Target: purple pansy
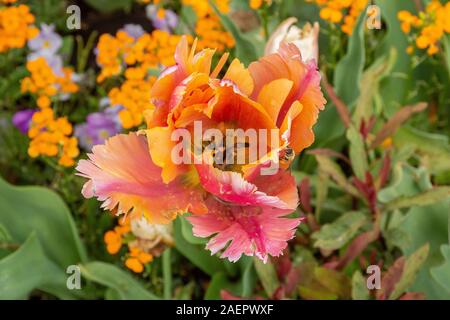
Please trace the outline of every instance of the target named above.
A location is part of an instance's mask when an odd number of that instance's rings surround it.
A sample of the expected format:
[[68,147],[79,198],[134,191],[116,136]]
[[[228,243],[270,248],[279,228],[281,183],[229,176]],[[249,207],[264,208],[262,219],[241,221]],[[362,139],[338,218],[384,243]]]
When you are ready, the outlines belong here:
[[121,30],[127,33],[128,35],[136,40],[145,33],[145,31],[141,25],[137,24],[126,24]]
[[32,39],[28,41],[28,47],[36,53],[39,52],[43,56],[51,56],[57,53],[62,45],[62,37],[53,30],[55,29],[54,25],[41,24],[40,32],[37,36]]
[[79,140],[80,146],[87,150],[91,150],[94,145],[101,144],[108,138],[120,132],[120,128],[117,124],[113,116],[105,112],[96,112],[88,115],[85,123],[79,124],[75,126],[74,134]]

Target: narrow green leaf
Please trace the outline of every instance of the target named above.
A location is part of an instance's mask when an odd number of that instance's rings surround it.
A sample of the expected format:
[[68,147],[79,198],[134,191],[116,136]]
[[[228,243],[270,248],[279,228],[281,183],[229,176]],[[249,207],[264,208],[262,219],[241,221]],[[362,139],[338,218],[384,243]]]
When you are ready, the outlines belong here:
[[259,258],[254,258],[254,263],[256,271],[264,289],[268,297],[271,298],[275,292],[278,287],[280,286],[275,268],[273,264],[269,261],[266,263],[262,262]]
[[209,4],[210,4],[214,11],[219,17],[223,25],[227,31],[231,33],[235,40],[236,46],[236,55],[239,59],[243,63],[248,66],[252,62],[257,60],[259,56],[257,52],[256,48],[252,43],[250,39],[245,36],[228,16],[221,13],[218,8],[214,0],[209,0]]
[[441,203],[445,199],[450,197],[450,186],[439,186],[434,188],[412,196],[406,197],[401,197],[391,201],[386,204],[385,210],[389,211],[416,206],[425,206],[437,203]]
[[347,138],[350,142],[349,149],[350,160],[352,165],[353,170],[356,176],[361,180],[365,181],[365,176],[368,169],[368,163],[366,151],[364,142],[362,136],[359,132],[354,126],[350,126],[347,131]]

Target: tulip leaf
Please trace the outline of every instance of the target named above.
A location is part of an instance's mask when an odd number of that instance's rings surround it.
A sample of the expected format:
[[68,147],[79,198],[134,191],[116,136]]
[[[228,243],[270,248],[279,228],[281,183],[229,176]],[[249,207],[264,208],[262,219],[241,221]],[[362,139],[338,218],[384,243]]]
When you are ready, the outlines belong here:
[[445,260],[443,264],[439,266],[432,268],[431,269],[431,274],[432,276],[436,281],[438,283],[450,294],[450,246],[446,244],[442,245],[440,249],[442,254],[443,255]]
[[219,17],[223,25],[228,32],[234,37],[236,45],[236,57],[239,57],[240,61],[247,66],[252,62],[257,60],[259,56],[257,50],[255,46],[249,38],[244,35],[230,18],[226,15],[221,13],[216,4],[214,0],[209,0],[209,4],[210,4],[214,11]]
[[95,261],[80,265],[81,272],[84,277],[89,280],[100,284],[114,290],[114,294],[109,295],[112,297],[117,297],[124,300],[152,300],[159,299],[157,296],[145,289],[141,283],[135,279],[125,271],[112,264],[96,261]]
[[355,25],[351,36],[350,36],[346,54],[338,64],[335,71],[333,84],[337,95],[350,107],[356,100],[360,94],[359,86],[360,86],[365,60],[364,31],[365,23],[365,12],[362,12],[359,17]]
[[13,241],[19,243],[23,243],[29,236],[33,232],[35,232],[44,251],[47,256],[64,270],[70,265],[79,263],[87,260],[85,250],[77,232],[75,224],[68,208],[61,198],[54,192],[46,188],[34,186],[17,187],[9,184],[0,178],[0,224],[7,226]]
[[212,276],[216,273],[221,271],[226,273],[226,269],[223,262],[216,256],[211,256],[209,251],[205,250],[204,246],[195,245],[185,240],[182,233],[182,227],[180,219],[184,218],[180,217],[173,222],[174,228],[175,247],[180,253],[188,259],[195,265],[203,271],[211,276]]
[[33,289],[39,289],[52,294],[62,299],[72,299],[76,297],[75,293],[68,290],[66,284],[68,276],[61,267],[51,260],[46,256],[37,236],[33,231],[19,249],[0,260],[0,300],[9,299],[26,299]]

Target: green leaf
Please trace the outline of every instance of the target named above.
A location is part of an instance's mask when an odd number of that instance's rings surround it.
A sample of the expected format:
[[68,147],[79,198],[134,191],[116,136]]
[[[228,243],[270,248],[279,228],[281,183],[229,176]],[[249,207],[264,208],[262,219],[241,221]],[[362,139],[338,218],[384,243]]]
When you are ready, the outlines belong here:
[[450,148],[448,138],[447,136],[425,132],[412,128],[404,126],[397,131],[393,138],[395,146],[411,146],[415,148],[416,152],[420,157],[422,164],[426,166],[431,173],[437,174],[450,171]]
[[370,221],[366,214],[360,211],[352,211],[344,214],[330,224],[326,224],[318,231],[312,234],[312,239],[315,239],[314,246],[315,247],[328,250],[335,250],[342,247],[356,235],[359,229]]
[[223,25],[227,31],[231,33],[235,40],[236,46],[236,57],[247,66],[252,62],[258,59],[259,55],[255,46],[250,39],[243,34],[234,23],[228,16],[221,13],[217,7],[214,0],[209,0],[209,4],[210,4],[214,11],[219,17]]
[[0,178],[0,224],[7,226],[12,238],[14,242],[23,243],[29,236],[33,232],[35,232],[44,251],[47,256],[64,270],[69,265],[87,261],[85,250],[78,235],[75,224],[67,207],[63,201],[57,194],[50,190],[42,187],[31,186],[21,187],[12,186]]
[[90,6],[99,11],[107,13],[119,10],[123,10],[128,12],[132,7],[133,3],[133,0],[116,0],[112,1],[108,0],[85,0]]
[[435,280],[440,285],[450,294],[450,246],[445,244],[446,245],[442,245],[440,249],[442,254],[443,255],[445,260],[443,264],[439,266],[432,268],[431,269],[431,274],[432,276]]
[[395,62],[396,61],[397,53],[395,49],[392,47],[388,54],[386,54],[377,59],[367,70],[365,70],[360,83],[360,93],[353,115],[353,122],[356,126],[360,125],[362,119],[368,120],[374,113],[374,100],[379,93],[379,86],[382,79],[390,73]]
[[212,277],[207,290],[206,291],[204,299],[207,300],[220,300],[221,298],[220,292],[223,290],[231,291],[231,287],[234,287],[223,272],[219,272],[215,274]]
[[351,295],[353,300],[368,300],[370,297],[370,293],[367,287],[367,281],[360,271],[358,270],[356,271],[355,271],[352,277],[352,288]]
[[[388,54],[392,48],[396,48],[397,52],[397,57],[391,71],[381,83],[379,92],[384,104],[383,111],[387,117],[392,116],[401,106],[406,104],[406,98],[410,87],[412,83],[411,76],[412,70],[411,61],[411,57],[407,54],[406,49],[409,44],[407,36],[403,32],[400,26],[400,22],[397,16],[400,10],[407,10],[411,12],[415,12],[415,5],[414,1],[375,0],[375,4],[379,6],[381,11],[382,17],[386,24],[387,33],[381,44],[379,44],[376,56],[382,56]],[[379,30],[375,30],[372,32],[379,32]]]
[[183,236],[186,241],[192,244],[197,245],[206,245],[207,241],[207,239],[193,236],[193,232],[192,229],[192,225],[188,220],[183,218],[180,218],[181,227],[181,231]]
[[445,54],[444,55],[446,62],[447,69],[450,77],[450,35],[447,35],[442,38],[442,42],[444,47],[444,50]]
[[81,265],[80,266],[81,272],[84,277],[89,280],[98,283],[114,290],[115,292],[113,296],[125,300],[152,300],[159,299],[158,297],[147,290],[141,284],[125,271],[112,264],[96,261]]
[[450,197],[450,186],[443,186],[441,187],[436,187],[413,196],[405,197],[401,197],[387,203],[384,209],[388,211],[396,210],[398,209],[416,206],[426,206],[431,204],[440,203],[445,199]]
[[68,275],[55,263],[46,256],[36,234],[32,233],[21,247],[13,253],[0,260],[0,300],[9,299],[26,299],[31,291],[38,288],[44,291],[51,293],[60,298],[65,299],[75,298],[75,293],[68,290],[66,284]]
[[364,31],[365,23],[365,12],[362,12],[359,17],[356,23],[351,36],[350,36],[346,55],[342,59],[337,65],[335,71],[333,84],[337,95],[350,107],[357,99],[360,93],[359,86],[361,82],[362,74],[365,62]]
[[429,252],[429,245],[425,244],[407,258],[405,263],[401,277],[399,281],[395,285],[394,289],[390,295],[389,294],[389,299],[396,299],[400,297],[403,293],[407,291],[410,286],[412,285],[417,274],[427,257]]
[[[430,270],[435,267],[442,265],[444,261],[439,248],[444,244],[448,244],[448,214],[450,210],[450,200],[444,199],[440,203],[419,207],[413,207],[407,211],[406,215],[399,228],[408,235],[409,240],[406,246],[401,248],[405,255],[410,255],[416,251],[426,243],[430,244],[430,250],[429,255],[419,272],[414,283],[409,290],[424,293],[427,299],[450,299],[450,293],[445,290],[431,275]],[[424,168],[415,169],[403,166],[404,169],[402,174],[404,177],[400,186],[396,188],[396,195],[393,190],[389,192],[389,198],[394,198],[400,196],[408,196],[428,190],[432,187],[429,176]]]
[[269,298],[271,298],[280,285],[279,283],[277,274],[274,265],[269,261],[266,263],[262,262],[259,258],[254,258],[254,265],[258,276],[266,293]]
[[351,296],[351,280],[343,273],[335,270],[322,267],[318,267],[314,269],[314,274],[317,281],[331,292],[335,294],[339,297],[345,299],[349,299]]
[[354,172],[357,177],[361,180],[365,181],[365,176],[368,169],[368,163],[367,156],[363,139],[362,135],[356,130],[354,126],[350,126],[347,131],[347,138],[350,142],[349,149],[349,153],[352,166]]
[[175,246],[178,251],[195,265],[203,271],[211,276],[218,272],[222,272],[226,273],[226,269],[224,265],[220,259],[215,256],[211,256],[205,248],[198,245],[194,245],[190,243],[185,240],[182,234],[181,225],[181,221],[182,217],[179,217],[173,222],[174,226],[174,230]]
[[332,160],[328,157],[321,155],[316,154],[315,156],[321,170],[327,174],[346,192],[355,197],[359,197],[360,195],[358,191],[347,179],[339,165]]

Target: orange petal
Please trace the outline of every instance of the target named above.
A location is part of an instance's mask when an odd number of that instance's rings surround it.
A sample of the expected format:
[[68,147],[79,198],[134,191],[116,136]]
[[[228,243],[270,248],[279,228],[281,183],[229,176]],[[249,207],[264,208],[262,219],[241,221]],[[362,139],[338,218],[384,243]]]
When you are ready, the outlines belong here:
[[248,69],[244,67],[244,66],[238,59],[234,59],[228,69],[223,79],[229,80],[236,84],[239,89],[243,93],[248,96],[252,93],[254,86],[253,79]]

